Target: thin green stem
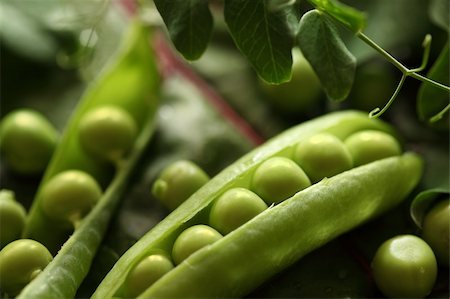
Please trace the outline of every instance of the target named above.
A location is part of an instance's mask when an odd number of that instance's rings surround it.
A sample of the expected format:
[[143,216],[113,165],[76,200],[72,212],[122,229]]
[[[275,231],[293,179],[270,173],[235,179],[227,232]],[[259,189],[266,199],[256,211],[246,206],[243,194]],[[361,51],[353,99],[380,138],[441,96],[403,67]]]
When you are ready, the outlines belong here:
[[450,92],[450,87],[435,81],[428,78],[424,76],[417,73],[412,73],[408,75],[423,82],[433,85],[433,86],[448,92]]
[[450,102],[444,109],[437,114],[430,118],[430,123],[433,123],[438,121],[443,118],[444,114],[449,111],[450,111]]
[[404,73],[408,72],[408,68],[407,68],[402,64],[398,61],[390,54],[382,48],[362,32],[357,32],[356,35],[359,38],[363,41],[382,55],[403,73]]
[[432,38],[430,34],[427,34],[424,39],[422,46],[424,49],[423,57],[422,58],[422,62],[420,66],[414,69],[411,69],[410,71],[411,73],[418,72],[419,72],[425,69],[425,68],[428,63],[431,46],[431,42]]
[[407,77],[407,75],[405,74],[403,74],[394,93],[391,97],[387,104],[380,110],[380,108],[376,108],[369,113],[369,117],[372,118],[377,118],[383,114],[390,106],[393,102],[399,93]]

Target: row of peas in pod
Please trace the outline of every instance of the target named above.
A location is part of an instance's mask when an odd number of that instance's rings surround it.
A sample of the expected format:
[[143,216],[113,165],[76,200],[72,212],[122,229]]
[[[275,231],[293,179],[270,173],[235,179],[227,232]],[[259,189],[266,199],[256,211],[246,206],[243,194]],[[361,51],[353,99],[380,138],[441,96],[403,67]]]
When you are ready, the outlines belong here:
[[[93,294],[93,298],[132,297],[146,298],[151,297],[236,297],[245,295],[262,282],[291,264],[312,250],[394,206],[406,197],[419,180],[422,168],[421,160],[417,155],[410,153],[401,154],[400,145],[392,136],[393,130],[382,121],[367,118],[366,114],[354,111],[343,111],[322,116],[289,129],[246,155],[209,180],[202,174],[195,184],[204,185],[145,235],[120,258]],[[338,160],[350,161],[348,168],[344,167],[339,174],[327,174],[327,179],[311,179],[304,167],[297,162],[307,160],[297,158],[300,148],[308,146],[316,139],[338,141]],[[163,201],[181,203],[190,192],[178,198],[181,190],[186,190],[192,173],[179,170],[163,171],[153,187],[153,193]],[[367,136],[381,136],[386,138],[369,138],[370,146],[363,146]],[[246,206],[248,196],[250,209],[239,207],[241,202]],[[325,163],[331,170],[336,163]],[[254,211],[244,216],[240,211]],[[261,203],[261,213],[258,207],[254,202]],[[316,158],[317,164],[326,158]],[[232,216],[223,217],[228,210]],[[357,138],[361,146],[355,146]],[[371,151],[372,147],[380,147],[375,151]],[[220,227],[222,219],[225,226]],[[290,188],[291,194],[285,190]]]
[[[21,245],[32,240],[18,240],[4,247],[0,254],[1,273],[15,273],[0,276],[0,288],[3,294],[22,298],[55,297],[74,297],[77,289],[86,275],[98,247],[130,174],[140,156],[143,152],[153,132],[157,98],[158,75],[151,49],[148,43],[148,28],[138,20],[131,24],[117,53],[95,81],[90,85],[68,123],[46,170],[26,221],[22,237],[39,241],[46,252],[45,257],[46,265],[31,262],[41,257],[32,250],[36,247]],[[29,261],[21,263],[17,268],[18,260]],[[46,257],[56,255],[52,261]],[[126,82],[126,88],[121,85]]]

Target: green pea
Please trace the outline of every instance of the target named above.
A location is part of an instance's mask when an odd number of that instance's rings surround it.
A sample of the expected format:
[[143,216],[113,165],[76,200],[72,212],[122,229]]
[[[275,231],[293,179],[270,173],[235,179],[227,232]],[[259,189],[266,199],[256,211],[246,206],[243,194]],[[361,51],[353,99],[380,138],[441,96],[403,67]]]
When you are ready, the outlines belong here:
[[209,176],[204,171],[191,161],[183,160],[172,163],[163,170],[158,178],[154,183],[152,187],[152,194],[166,206],[171,210],[175,209],[209,180]]
[[330,177],[337,174],[350,169],[352,166],[352,158],[348,150],[343,143],[343,142],[333,135],[325,133],[317,134],[299,143],[296,147],[294,154],[294,159],[306,173],[313,183],[317,182],[326,177]]
[[146,257],[137,264],[129,274],[126,281],[127,291],[127,297],[136,297],[169,271],[174,268],[174,266],[170,259],[165,256],[161,254],[153,254]]
[[0,251],[0,288],[9,295],[14,296],[19,293],[21,289],[27,285],[32,280],[51,262],[53,258],[49,251],[43,245],[36,241],[28,239],[22,239],[11,242]]
[[288,114],[293,114],[310,110],[315,104],[316,106],[323,95],[320,82],[314,71],[308,61],[304,57],[299,49],[296,48],[292,50],[293,61],[291,81],[277,85],[272,84],[268,84],[264,82],[261,83],[262,90],[266,95],[271,104],[282,112]]
[[19,239],[22,233],[23,229],[25,225],[26,216],[26,212],[24,208],[20,203],[15,200],[14,192],[7,190],[0,190],[0,247],[3,247],[14,240]]
[[47,182],[43,189],[42,193],[41,206],[44,212],[50,217],[56,220],[64,221],[68,221],[75,225],[75,224],[91,210],[102,196],[101,188],[97,183],[93,177],[86,173],[78,170],[67,170],[56,175]]
[[128,112],[121,108],[114,106],[102,106],[86,113],[82,118],[79,125],[79,139],[84,149],[93,154],[111,161],[116,161],[124,156],[125,153],[132,147],[138,131],[136,122]]
[[26,175],[31,175],[41,173],[46,167],[52,155],[57,143],[58,137],[58,133],[49,121],[42,115],[36,111],[25,109],[20,109],[5,116],[1,123],[0,130],[0,147],[8,164],[12,170],[18,173]]
[[422,228],[423,228],[422,235],[423,239],[428,243],[433,250],[437,258],[439,263],[448,267],[449,265],[450,243],[450,199],[446,199],[437,203],[426,215],[423,221]]
[[262,198],[267,204],[278,203],[290,197],[299,191],[308,187],[312,184],[305,173],[296,163],[289,159],[281,157],[275,157],[267,160],[258,167],[252,177],[252,190]]
[[243,188],[235,188],[227,191],[216,200],[211,209],[209,219],[210,225],[223,234],[227,234],[234,230],[254,217],[266,209],[267,209],[267,204],[257,195],[251,191]]
[[204,225],[195,225],[184,230],[177,238],[173,246],[172,253],[172,257],[175,263],[176,264],[180,264],[184,260],[190,256],[190,255],[204,247],[214,243],[222,237],[222,235],[214,229],[208,226]]
[[372,262],[372,266],[374,278],[377,285],[384,295],[393,298],[422,298],[429,294],[433,287],[437,276],[437,264],[433,252],[426,242],[416,236],[410,235],[400,235],[386,241],[379,247]]
[[344,142],[348,149],[353,159],[354,166],[359,166],[365,164],[381,159],[393,156],[397,156],[401,154],[401,147],[399,143],[395,138],[388,134],[380,131],[370,130],[364,130],[356,133],[348,137]]

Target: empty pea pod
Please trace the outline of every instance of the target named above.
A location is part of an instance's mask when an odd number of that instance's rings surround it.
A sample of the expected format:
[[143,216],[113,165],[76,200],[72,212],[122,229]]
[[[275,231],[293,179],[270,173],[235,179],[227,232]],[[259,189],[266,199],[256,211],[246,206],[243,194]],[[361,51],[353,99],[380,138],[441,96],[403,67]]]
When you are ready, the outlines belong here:
[[149,31],[147,26],[136,20],[131,22],[117,53],[111,59],[99,76],[88,88],[68,123],[58,146],[44,175],[32,205],[23,236],[42,242],[56,258],[39,275],[21,291],[17,298],[73,298],[77,290],[87,273],[110,220],[129,179],[130,174],[147,145],[154,131],[154,118],[158,102],[159,77],[151,48],[149,44]]
[[[422,169],[421,159],[416,154],[406,153],[399,156],[383,159],[342,172],[303,189],[298,185],[299,191],[280,203],[271,206],[215,242],[195,252],[147,288],[138,298],[217,298],[242,297],[264,281],[314,249],[396,205],[414,188],[420,178]],[[93,298],[126,297],[126,277],[141,260],[150,253],[156,251],[171,252],[178,237],[185,230],[196,225],[208,223],[214,205],[219,198],[228,191],[237,188],[243,188],[255,192],[254,176],[262,164],[275,158],[292,160],[298,144],[316,134],[330,133],[342,141],[354,133],[364,130],[375,130],[393,134],[393,129],[381,121],[367,118],[367,114],[354,111],[332,113],[307,122],[286,131],[243,157],[214,177],[187,200],[184,204],[174,211],[145,235],[121,257],[93,294]]]

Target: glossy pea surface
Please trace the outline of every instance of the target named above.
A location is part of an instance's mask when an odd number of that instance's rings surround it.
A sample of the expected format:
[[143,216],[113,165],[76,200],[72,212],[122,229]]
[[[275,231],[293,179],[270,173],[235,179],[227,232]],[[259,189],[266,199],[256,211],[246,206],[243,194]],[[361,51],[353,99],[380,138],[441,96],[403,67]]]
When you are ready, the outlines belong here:
[[373,275],[377,286],[385,296],[392,298],[422,298],[428,295],[431,291],[434,285],[437,274],[437,265],[435,257],[432,250],[424,240],[412,235],[401,235],[385,241],[378,249],[372,262]]
[[423,239],[428,243],[433,250],[437,258],[439,263],[445,266],[449,267],[450,243],[450,199],[445,199],[435,204],[425,217],[422,226],[423,229],[422,234]]
[[297,192],[310,186],[311,182],[303,170],[294,162],[288,158],[280,157],[274,157],[265,161],[260,165],[258,167],[252,177],[252,190],[262,198],[267,204],[278,203],[292,196]]
[[44,246],[38,242],[30,239],[23,239],[14,241],[3,248],[0,252],[0,286],[2,290],[10,295],[15,295],[42,271],[50,262],[53,258],[49,251]]
[[294,154],[294,161],[298,163],[308,176],[313,183],[317,182],[326,177],[330,177],[337,174],[350,169],[353,163],[352,158],[348,150],[341,140],[340,140],[332,134],[323,133],[317,134],[299,143],[296,147]]
[[42,192],[41,206],[45,213],[50,217],[57,220],[75,222],[79,220],[90,211],[100,198],[102,194],[101,188],[92,176],[84,172],[76,170],[67,170],[56,175],[46,183]]
[[127,290],[127,296],[131,297],[135,297],[142,293],[146,289],[156,281],[172,269],[174,266],[171,260],[167,257],[163,255],[159,254],[153,254],[146,257],[141,261],[136,266],[129,274],[127,278],[126,284]]
[[25,225],[26,216],[26,212],[24,208],[20,203],[15,200],[13,192],[8,190],[0,190],[0,248],[15,240],[20,238],[22,232]]
[[129,113],[120,107],[112,106],[101,106],[88,112],[81,119],[79,127],[79,138],[82,145],[87,151],[101,157],[114,161],[124,156],[127,151],[131,148],[137,135],[138,129],[136,123]]
[[348,137],[344,142],[348,149],[353,159],[354,166],[358,166],[372,162],[381,159],[393,156],[397,156],[401,154],[401,148],[399,143],[395,138],[388,134],[380,131],[370,130],[364,130],[356,133]]
[[228,234],[260,213],[267,209],[267,204],[256,194],[244,188],[234,188],[227,191],[216,200],[211,209],[209,219],[209,224],[223,234]]
[[313,105],[318,103],[322,94],[320,82],[317,76],[309,63],[298,48],[294,48],[292,52],[293,60],[291,81],[276,85],[265,83],[261,83],[263,90],[268,97],[268,100],[277,108],[283,112],[291,114],[298,112],[307,112]]
[[152,194],[166,206],[173,211],[176,208],[202,186],[209,181],[209,176],[199,167],[193,162],[186,160],[180,160],[169,165],[163,170],[158,178],[154,183],[152,187]]
[[45,169],[52,155],[57,143],[58,137],[58,133],[51,123],[39,112],[27,109],[22,109],[13,112],[5,116],[0,125],[0,148],[10,168],[20,174],[30,175],[40,173]]
[[222,235],[214,229],[206,225],[195,225],[184,230],[178,237],[175,242],[173,246],[172,253],[172,257],[175,263],[175,264],[179,264],[188,257],[195,252],[200,249],[208,245],[212,244],[222,238]]

